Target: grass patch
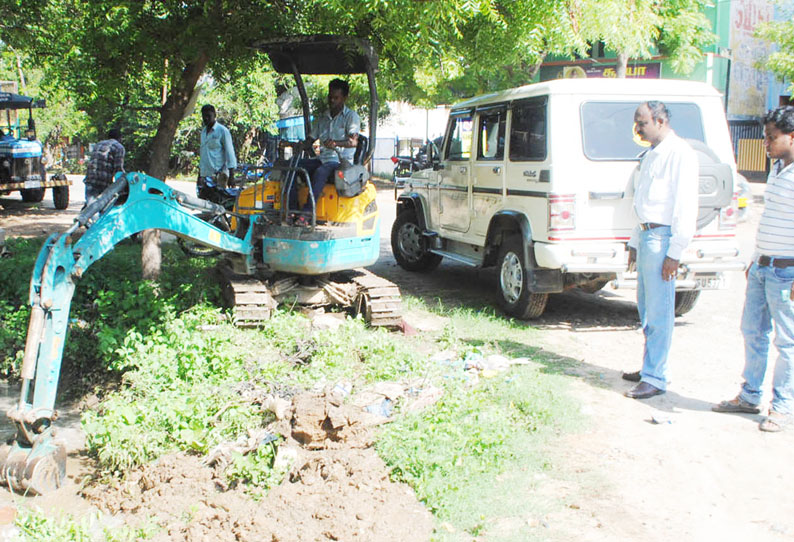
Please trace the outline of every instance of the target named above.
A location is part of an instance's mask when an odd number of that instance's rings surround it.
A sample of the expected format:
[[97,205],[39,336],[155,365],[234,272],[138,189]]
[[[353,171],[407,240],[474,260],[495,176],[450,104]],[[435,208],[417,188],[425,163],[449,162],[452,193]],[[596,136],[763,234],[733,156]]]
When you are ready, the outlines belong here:
[[[117,351],[125,342],[127,335],[142,336],[156,332],[163,324],[189,308],[204,304],[218,305],[221,290],[212,276],[213,260],[186,259],[176,246],[163,246],[163,275],[157,284],[141,280],[140,245],[127,240],[92,266],[77,286],[71,305],[70,322],[65,345],[62,378],[68,385],[61,386],[72,398],[103,382],[113,373],[119,373],[127,368],[120,363]],[[0,259],[0,375],[16,379],[20,368],[30,311],[28,289],[35,260],[44,239],[8,239],[7,246],[13,257]],[[192,277],[186,282],[183,277]]]
[[[554,362],[534,345],[537,331],[522,322],[506,319],[490,309],[477,310],[428,305],[415,298],[405,298],[406,309],[443,317],[443,330],[409,337],[366,327],[361,319],[346,318],[337,330],[313,330],[307,317],[282,309],[259,330],[235,329],[219,307],[219,288],[212,273],[213,259],[187,259],[172,245],[163,246],[163,272],[157,284],[140,281],[140,245],[125,242],[91,268],[76,289],[64,359],[64,372],[82,375],[114,375],[121,383],[111,391],[103,391],[99,406],[82,416],[89,450],[105,473],[121,476],[129,470],[178,449],[198,454],[272,421],[251,396],[319,388],[343,380],[353,382],[354,390],[378,381],[421,382],[444,388],[440,402],[420,413],[402,414],[398,403],[394,422],[382,428],[376,447],[391,468],[394,479],[409,483],[438,519],[471,536],[488,537],[498,519],[525,516],[550,505],[534,501],[530,492],[536,474],[550,468],[542,450],[550,437],[576,427],[578,409],[566,396],[564,361]],[[14,259],[0,259],[0,369],[13,376],[24,345],[28,314],[26,269],[31,269],[42,240],[9,240]],[[278,439],[251,454],[235,457],[227,473],[230,482],[253,488],[255,496],[280,481],[280,473],[272,472]],[[474,385],[472,375],[464,371],[464,360],[491,356],[525,357],[543,362],[514,368]],[[36,540],[92,540],[65,534]],[[455,535],[439,529],[438,540],[455,539]],[[56,532],[56,524],[46,523],[40,532]],[[31,515],[30,524],[44,520]],[[437,363],[431,357],[444,350]]]
[[[562,377],[542,374],[537,368],[520,367],[471,388],[457,381],[447,387],[441,401],[422,413],[406,415],[385,427],[377,442],[378,452],[392,469],[392,479],[408,483],[438,519],[474,536],[481,536],[497,518],[531,517],[531,489],[535,473],[545,471],[550,466],[542,451],[549,437],[576,427],[579,419],[578,408],[565,394],[566,385]],[[454,540],[456,535],[439,530],[439,540]],[[516,533],[516,540],[524,540],[526,535]]]
[[42,513],[27,509],[22,509],[14,523],[17,531],[12,540],[19,542],[128,542],[148,540],[156,533],[156,527],[145,527],[133,529],[123,526],[115,526],[111,527],[102,524],[101,516],[97,514],[92,514],[79,519],[69,516],[58,518],[47,517]]

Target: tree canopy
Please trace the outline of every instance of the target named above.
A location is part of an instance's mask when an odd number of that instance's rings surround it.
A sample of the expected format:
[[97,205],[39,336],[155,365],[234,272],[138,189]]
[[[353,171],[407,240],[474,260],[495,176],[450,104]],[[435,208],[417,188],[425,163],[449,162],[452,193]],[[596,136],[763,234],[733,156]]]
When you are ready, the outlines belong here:
[[[653,41],[691,58],[703,34],[700,19],[693,15],[706,0],[187,0],[6,0],[0,7],[0,41],[28,54],[44,69],[50,87],[64,89],[97,126],[121,125],[136,136],[134,154],[147,173],[163,179],[167,172],[172,146],[184,115],[195,101],[196,84],[206,74],[219,83],[230,83],[237,103],[228,102],[232,113],[248,115],[251,122],[267,122],[273,108],[257,106],[274,98],[265,88],[275,76],[268,74],[267,59],[249,46],[259,39],[302,34],[333,33],[369,38],[381,58],[379,81],[385,98],[407,98],[417,103],[440,103],[478,92],[529,82],[547,54],[585,53],[588,41],[600,40],[630,55],[647,55]],[[604,17],[605,4],[609,6],[609,17]]]
[[766,68],[776,74],[780,79],[790,81],[789,92],[794,93],[794,9],[788,7],[787,20],[773,21],[762,24],[758,30],[757,35],[763,39],[777,45],[777,50],[771,53],[764,63]]

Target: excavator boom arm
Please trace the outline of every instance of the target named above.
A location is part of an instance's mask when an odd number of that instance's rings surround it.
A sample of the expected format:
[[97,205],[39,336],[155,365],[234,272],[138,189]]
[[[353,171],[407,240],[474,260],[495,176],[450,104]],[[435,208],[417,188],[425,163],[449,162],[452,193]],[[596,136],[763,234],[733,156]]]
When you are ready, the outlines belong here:
[[[36,476],[35,463],[50,464],[59,453],[51,443],[51,425],[56,416],[54,407],[71,304],[76,282],[91,265],[113,249],[121,240],[147,229],[161,229],[207,245],[224,252],[237,254],[248,268],[254,268],[252,238],[255,220],[251,220],[243,238],[219,229],[194,215],[192,211],[198,209],[219,214],[227,211],[221,206],[174,190],[160,180],[138,173],[118,174],[115,181],[94,203],[90,203],[65,233],[52,235],[47,239],[36,260],[30,287],[31,314],[21,372],[22,382],[19,404],[8,412],[8,417],[15,423],[17,430],[13,451],[0,466],[0,470],[15,488],[42,492],[42,477],[49,481],[53,479],[52,468],[48,469],[47,475]],[[82,224],[89,227],[75,243],[71,237]],[[55,472],[64,471],[57,460]]]

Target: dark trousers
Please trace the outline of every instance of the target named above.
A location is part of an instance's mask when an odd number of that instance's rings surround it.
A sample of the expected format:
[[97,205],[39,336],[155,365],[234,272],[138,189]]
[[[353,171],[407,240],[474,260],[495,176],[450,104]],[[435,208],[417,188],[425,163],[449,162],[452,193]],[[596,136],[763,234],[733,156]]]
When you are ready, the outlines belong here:
[[[335,170],[339,167],[340,163],[335,161],[333,162],[323,163],[317,158],[309,158],[298,161],[297,167],[305,169],[310,177],[311,190],[314,197],[315,204],[321,195],[324,187]],[[296,210],[298,206],[298,196],[297,183],[294,182],[289,193],[289,210]],[[306,202],[300,211],[308,212],[312,210],[311,198],[307,198]]]

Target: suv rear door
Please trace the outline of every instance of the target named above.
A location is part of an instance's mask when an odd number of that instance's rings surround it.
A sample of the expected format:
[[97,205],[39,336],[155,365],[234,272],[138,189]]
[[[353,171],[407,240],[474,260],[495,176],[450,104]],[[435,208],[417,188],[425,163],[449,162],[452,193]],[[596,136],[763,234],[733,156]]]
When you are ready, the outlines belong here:
[[505,172],[505,152],[507,108],[506,104],[502,104],[478,109],[476,159],[473,165],[472,182],[472,204],[471,217],[474,234],[484,238],[487,233],[491,218],[502,204]]
[[470,195],[471,155],[473,147],[473,131],[474,111],[468,110],[451,112],[447,130],[446,143],[443,153],[442,166],[439,172],[438,192],[439,220],[440,226],[444,229],[467,233],[470,225]]

